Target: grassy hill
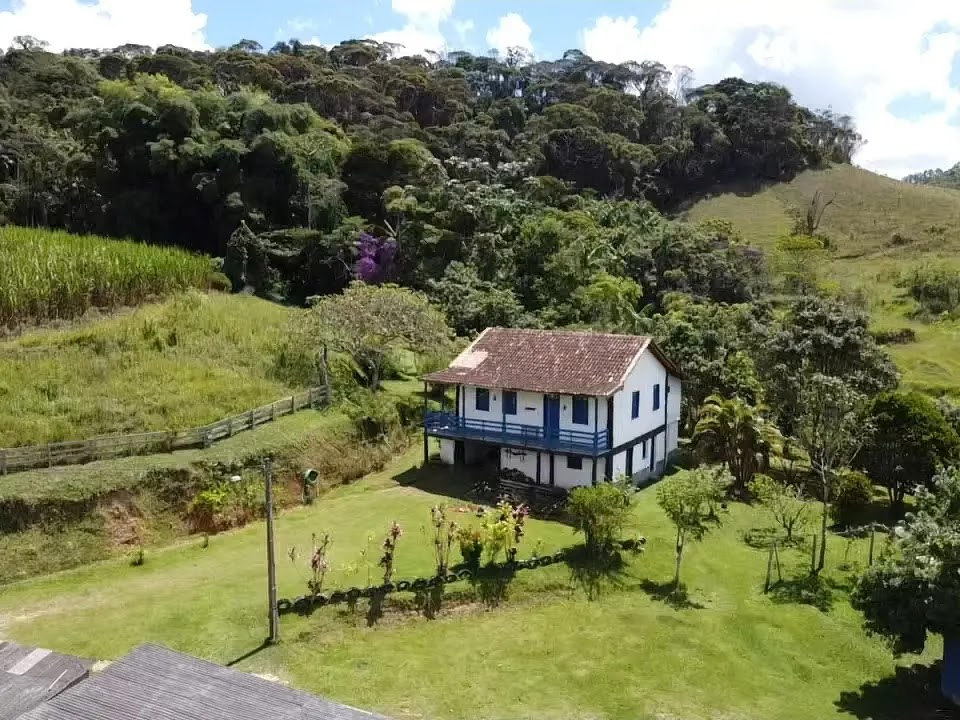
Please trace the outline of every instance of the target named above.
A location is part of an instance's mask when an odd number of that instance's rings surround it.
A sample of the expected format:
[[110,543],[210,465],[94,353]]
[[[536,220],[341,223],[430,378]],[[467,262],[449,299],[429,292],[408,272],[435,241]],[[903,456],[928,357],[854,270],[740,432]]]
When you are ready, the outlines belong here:
[[825,211],[818,231],[830,238],[831,248],[820,270],[821,278],[842,291],[863,299],[877,329],[913,328],[917,342],[889,346],[908,386],[938,395],[947,394],[960,398],[960,324],[953,321],[924,322],[912,317],[917,304],[895,285],[901,274],[921,265],[960,268],[960,192],[951,189],[903,183],[846,165],[805,172],[793,180],[756,191],[726,192],[700,201],[683,213],[692,222],[715,217],[733,222],[749,242],[764,249],[775,265],[776,240],[792,230],[794,212],[805,210],[818,190],[833,202]]
[[[900,668],[882,641],[867,635],[846,600],[851,574],[867,562],[867,541],[830,540],[825,587],[813,606],[802,602],[809,547],[781,550],[784,582],[767,596],[762,591],[768,552],[745,542],[770,522],[760,508],[733,502],[720,527],[685,553],[683,571],[690,602],[667,604],[666,582],[673,574],[675,532],[648,488],[639,497],[634,529],[647,536],[646,551],[601,583],[599,597],[588,601],[582,577],[563,564],[518,575],[506,604],[488,612],[454,597],[434,622],[397,609],[375,627],[366,627],[366,600],[353,611],[344,606],[322,608],[309,617],[283,616],[280,646],[257,651],[266,628],[263,524],[257,523],[222,536],[150,551],[142,568],[119,559],[4,587],[0,597],[0,636],[91,657],[115,658],[143,641],[155,641],[223,663],[238,660],[239,669],[267,673],[338,700],[400,718],[654,718],[776,720],[934,717],[936,672],[928,666],[941,649],[935,638],[925,655],[904,657]],[[381,571],[369,558],[393,520],[405,530],[396,554],[397,580],[428,574],[435,563],[429,535],[420,531],[438,501],[457,507],[468,482],[453,470],[416,469],[421,448],[415,447],[383,472],[331,491],[319,502],[277,518],[277,546],[308,553],[295,567],[281,551],[277,566],[280,597],[293,597],[304,591],[311,533],[331,533],[329,589],[367,584],[368,571],[375,582]],[[548,553],[578,541],[567,524],[529,520],[519,554],[524,558],[538,545]],[[457,524],[473,525],[472,512],[456,513]],[[467,583],[456,583],[450,592],[470,597]]]
[[185,428],[202,425],[291,394],[295,390],[274,377],[272,370],[276,349],[284,338],[292,310],[254,297],[193,292],[103,319],[62,329],[39,329],[0,343],[0,448],[84,438],[102,434]]

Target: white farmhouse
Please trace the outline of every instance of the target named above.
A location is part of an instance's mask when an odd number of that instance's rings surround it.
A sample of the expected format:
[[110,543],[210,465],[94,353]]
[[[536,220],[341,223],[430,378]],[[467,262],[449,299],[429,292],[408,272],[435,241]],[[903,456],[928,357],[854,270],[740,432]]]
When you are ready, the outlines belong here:
[[584,332],[488,328],[444,370],[425,375],[425,383],[456,387],[455,408],[426,413],[424,452],[427,460],[430,438],[439,438],[441,461],[451,464],[471,464],[486,461],[502,469],[519,469],[534,483],[565,488],[591,484],[625,474],[639,484],[663,473],[668,456],[677,448],[681,393],[680,371],[648,337]]

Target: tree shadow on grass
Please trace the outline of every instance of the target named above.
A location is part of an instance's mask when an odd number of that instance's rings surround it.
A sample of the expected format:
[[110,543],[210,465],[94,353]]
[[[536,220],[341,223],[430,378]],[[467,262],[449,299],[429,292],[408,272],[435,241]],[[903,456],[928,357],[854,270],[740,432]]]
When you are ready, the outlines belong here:
[[572,581],[575,587],[582,589],[590,601],[599,598],[602,593],[609,590],[617,591],[625,588],[626,565],[620,552],[614,552],[608,555],[597,556],[591,553],[585,545],[581,544],[571,549],[567,554],[565,560],[570,571]]
[[960,708],[953,705],[941,694],[940,687],[941,664],[939,661],[929,666],[918,664],[908,667],[897,667],[894,675],[875,681],[865,683],[856,691],[844,691],[835,703],[836,708],[863,720],[960,720]]
[[484,475],[484,468],[457,468],[431,463],[426,465],[407,469],[393,476],[393,480],[402,486],[413,487],[425,492],[468,503],[478,503],[480,500],[474,490],[477,483]]
[[835,601],[835,597],[838,592],[848,592],[850,588],[850,580],[844,580],[840,581],[815,574],[807,574],[781,581],[770,588],[769,597],[778,604],[801,604],[810,605],[825,613],[831,610]]
[[705,610],[706,606],[690,599],[687,591],[683,584],[675,588],[673,581],[658,583],[651,580],[645,580],[640,583],[639,587],[653,599],[662,602],[675,610],[688,609]]

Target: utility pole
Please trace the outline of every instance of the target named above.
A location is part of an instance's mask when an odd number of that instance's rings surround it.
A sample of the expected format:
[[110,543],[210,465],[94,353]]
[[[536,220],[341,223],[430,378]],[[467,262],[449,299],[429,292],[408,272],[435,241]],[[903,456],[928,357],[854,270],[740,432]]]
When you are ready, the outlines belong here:
[[269,634],[267,644],[276,644],[279,640],[279,619],[277,591],[273,508],[272,485],[272,459],[268,457],[263,460],[263,471],[265,487],[265,507],[266,513],[267,547]]

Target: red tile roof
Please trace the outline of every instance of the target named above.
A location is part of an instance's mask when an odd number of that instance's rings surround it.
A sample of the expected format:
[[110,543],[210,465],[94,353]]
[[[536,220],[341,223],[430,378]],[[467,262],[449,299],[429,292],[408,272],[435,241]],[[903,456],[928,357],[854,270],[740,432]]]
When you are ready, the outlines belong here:
[[649,349],[672,374],[679,375],[676,367],[662,354],[649,337],[577,331],[552,331],[498,328],[488,328],[444,370],[425,375],[424,379],[429,382],[472,385],[494,389],[507,389],[571,395],[609,396],[621,389],[626,376],[640,354]]

